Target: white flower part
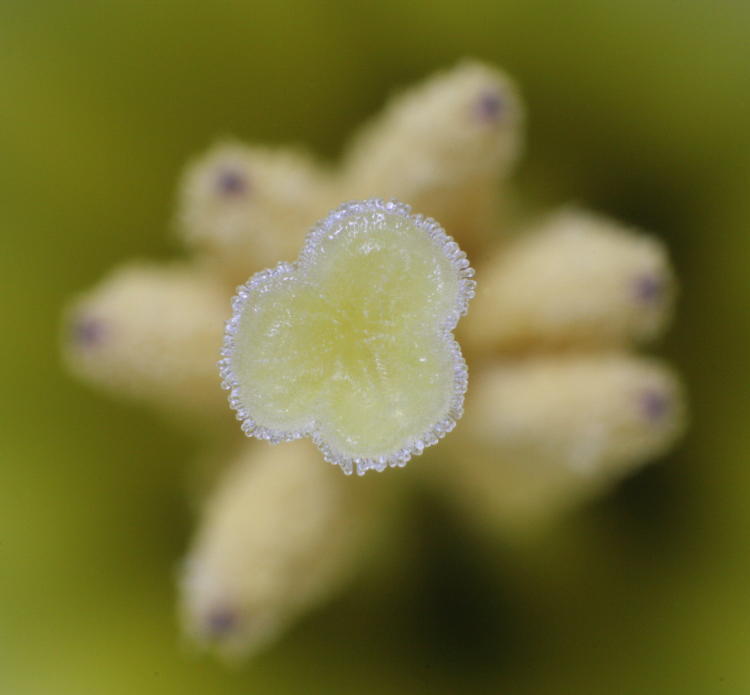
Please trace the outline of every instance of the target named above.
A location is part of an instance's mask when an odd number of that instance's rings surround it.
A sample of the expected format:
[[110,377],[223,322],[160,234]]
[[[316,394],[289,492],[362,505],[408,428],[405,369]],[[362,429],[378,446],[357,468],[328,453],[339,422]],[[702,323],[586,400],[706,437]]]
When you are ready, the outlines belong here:
[[75,302],[68,310],[63,354],[69,367],[85,380],[116,393],[152,403],[171,415],[182,415],[204,424],[224,411],[222,393],[217,387],[212,361],[222,337],[222,313],[227,296],[225,287],[212,276],[197,269],[193,264],[177,263],[161,266],[149,263],[132,263],[117,270]]
[[339,465],[346,474],[400,467],[451,431],[462,414],[469,371],[452,333],[475,293],[474,273],[464,252],[435,220],[412,214],[408,204],[372,199],[342,204],[310,230],[298,260],[257,273],[236,291],[219,364],[221,380],[244,433],[274,443],[310,437],[328,462]]
[[567,348],[608,349],[634,342],[646,342],[659,336],[671,317],[676,291],[676,283],[666,250],[659,241],[604,217],[582,210],[564,208],[502,248],[478,270],[482,285],[471,316],[462,326],[462,338],[468,348],[481,351],[504,350],[521,351],[530,347],[553,349]]
[[193,541],[180,578],[180,611],[186,633],[200,646],[210,648],[229,660],[253,655],[277,639],[290,622],[327,597],[356,568],[358,551],[368,532],[368,513],[362,513],[361,500],[335,471],[319,464],[317,452],[308,442],[300,441],[274,448],[247,441],[231,463],[215,490],[207,497],[198,533]]

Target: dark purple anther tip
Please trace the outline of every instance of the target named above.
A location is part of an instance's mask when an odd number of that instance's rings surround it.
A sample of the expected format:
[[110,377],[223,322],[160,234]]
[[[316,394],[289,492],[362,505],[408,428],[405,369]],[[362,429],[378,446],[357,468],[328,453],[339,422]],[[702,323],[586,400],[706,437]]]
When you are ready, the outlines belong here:
[[637,299],[645,303],[653,303],[659,301],[663,296],[665,289],[665,284],[663,279],[657,275],[651,274],[644,274],[636,278],[634,284],[634,294]]
[[106,331],[104,323],[98,319],[91,317],[82,316],[77,318],[72,322],[70,330],[71,336],[73,342],[84,347],[92,347],[101,343]]
[[642,393],[640,397],[640,404],[641,410],[647,419],[654,422],[660,420],[666,415],[670,408],[670,398],[664,392],[655,390],[647,390]]
[[494,122],[500,119],[503,112],[505,105],[502,95],[495,91],[486,91],[480,94],[475,106],[476,113],[480,120],[488,122]]
[[238,171],[230,169],[226,169],[218,173],[216,181],[217,190],[221,194],[228,197],[233,197],[242,195],[248,190],[248,184],[244,176]]
[[209,633],[215,637],[221,637],[229,633],[236,626],[238,619],[237,614],[229,609],[224,608],[217,609],[208,614],[206,618],[206,625]]

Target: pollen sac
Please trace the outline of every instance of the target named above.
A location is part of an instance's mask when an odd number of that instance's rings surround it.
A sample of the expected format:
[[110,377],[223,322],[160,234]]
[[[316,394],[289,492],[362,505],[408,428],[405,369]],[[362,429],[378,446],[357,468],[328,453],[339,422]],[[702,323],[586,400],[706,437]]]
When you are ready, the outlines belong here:
[[344,494],[341,477],[327,467],[319,465],[317,452],[309,442],[296,442],[277,447],[247,442],[205,505],[200,528],[187,557],[181,579],[181,612],[185,631],[196,643],[230,659],[256,652],[277,638],[286,625],[312,604],[323,599],[350,570],[359,536],[350,491]]
[[435,467],[455,494],[455,502],[486,531],[508,534],[524,533],[558,518],[561,513],[604,491],[644,463],[668,449],[684,429],[685,413],[684,393],[673,371],[656,361],[616,353],[584,355],[553,355],[506,361],[484,367],[476,377],[466,405],[466,414],[451,441],[445,444],[456,454],[452,463]]
[[371,200],[344,204],[311,230],[298,261],[256,274],[238,293],[227,329],[224,356],[220,363],[222,377],[246,434],[276,442],[310,436],[329,462],[339,464],[346,473],[400,466],[445,435],[460,417],[467,380],[466,364],[451,333],[474,292],[473,274],[465,255],[435,221],[411,215],[408,206],[392,201]]
[[165,267],[143,264],[134,264],[119,270],[77,301],[68,309],[64,331],[64,354],[72,369],[85,379],[119,394],[150,402],[174,413],[195,415],[204,418],[208,414],[219,416],[223,410],[221,392],[216,383],[214,364],[216,351],[221,344],[222,320],[227,294],[223,287],[191,266],[178,264]]
[[228,143],[222,143],[212,148],[188,168],[180,190],[178,221],[180,235],[189,247],[203,252],[221,275],[234,285],[245,280],[250,273],[283,260],[293,260],[310,225],[328,209],[330,198],[328,178],[312,160],[303,154],[290,150],[279,150]]
[[564,211],[549,218],[540,228],[523,235],[503,249],[478,272],[481,284],[474,312],[462,326],[462,336],[471,347],[477,350],[580,347],[593,348],[610,347],[651,340],[659,335],[670,316],[675,293],[674,277],[664,248],[658,241],[591,214],[577,211]]
[[439,219],[447,231],[468,248],[479,245],[483,236],[494,230],[498,211],[498,184],[515,163],[520,149],[523,115],[519,96],[513,83],[497,69],[475,62],[464,63],[395,98],[382,114],[353,143],[346,161],[343,179],[348,193],[356,197],[363,194],[397,198],[406,202],[416,211]]
[[564,468],[586,477],[615,477],[665,450],[682,430],[684,419],[684,398],[678,381],[670,370],[653,360],[618,354],[542,357],[514,361],[488,369],[483,373],[467,407],[466,425],[478,439],[491,445],[498,457],[518,460],[518,465],[528,468],[551,466]]

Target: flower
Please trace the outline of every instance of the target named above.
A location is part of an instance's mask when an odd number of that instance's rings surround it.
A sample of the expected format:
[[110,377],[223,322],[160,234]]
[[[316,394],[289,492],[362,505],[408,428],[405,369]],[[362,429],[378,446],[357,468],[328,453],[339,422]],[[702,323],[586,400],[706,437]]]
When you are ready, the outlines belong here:
[[[379,470],[434,442],[461,414],[455,390],[443,430],[430,430],[446,413],[415,418],[433,399],[420,399],[414,370],[404,369],[395,381],[410,407],[405,440],[426,429],[430,439],[416,438],[400,458],[372,453],[363,457],[310,425],[313,409],[320,420],[320,400],[309,400],[280,428],[284,408],[293,408],[287,376],[310,373],[311,362],[299,333],[282,342],[247,340],[242,310],[255,290],[297,281],[317,242],[313,231],[299,266],[291,266],[313,224],[346,199],[398,198],[418,214],[434,218],[467,252],[477,270],[478,294],[456,332],[470,369],[464,414],[453,433],[411,465],[486,530],[509,532],[555,516],[566,507],[601,491],[670,446],[683,428],[683,397],[679,379],[661,362],[635,354],[633,348],[659,337],[671,314],[676,285],[663,245],[642,233],[586,211],[565,208],[519,230],[509,224],[507,177],[521,150],[523,111],[517,90],[507,77],[492,67],[468,61],[399,96],[353,142],[338,169],[330,170],[302,153],[222,142],[189,166],[181,187],[177,225],[191,258],[172,265],[134,264],[118,272],[70,306],[65,354],[73,372],[104,387],[158,405],[175,418],[202,425],[210,438],[234,441],[223,425],[229,411],[220,390],[215,368],[234,285],[269,266],[283,263],[240,289],[221,367],[244,430],[272,439],[287,439],[311,432],[332,461]],[[198,641],[231,656],[253,653],[276,638],[295,617],[335,588],[355,566],[388,507],[376,486],[342,476],[306,441],[269,444],[248,439],[239,444],[218,485],[206,498],[200,527],[186,562],[180,585],[184,628]],[[281,310],[316,334],[315,291],[254,296],[252,306],[262,314]],[[350,416],[346,398],[362,396],[361,385],[345,370],[340,385],[326,365],[315,388],[327,394],[325,420]],[[387,301],[423,297],[418,288],[385,282]],[[387,203],[373,202],[340,208],[333,218],[388,210]],[[439,383],[461,371],[456,352],[448,370],[438,358],[431,367]],[[407,227],[418,231],[424,220],[393,204]],[[242,375],[233,367],[238,329],[242,334]],[[407,349],[388,354],[388,370],[395,370]],[[385,335],[381,324],[375,337],[401,341],[408,331]],[[424,303],[416,314],[436,322],[448,312],[425,313]],[[247,369],[259,391],[242,390]],[[468,265],[461,261],[453,280],[466,279]],[[392,244],[410,245],[406,235],[395,233]],[[333,298],[346,273],[328,287]],[[427,267],[441,257],[432,250],[426,256]],[[387,341],[381,342],[375,355],[387,355]]]

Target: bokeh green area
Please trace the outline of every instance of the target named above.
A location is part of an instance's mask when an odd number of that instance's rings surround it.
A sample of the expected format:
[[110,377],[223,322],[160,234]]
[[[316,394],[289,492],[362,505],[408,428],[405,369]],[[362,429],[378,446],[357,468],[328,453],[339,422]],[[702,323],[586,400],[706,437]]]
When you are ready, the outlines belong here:
[[[0,355],[0,693],[11,695],[318,693],[515,693],[646,694],[750,693],[750,409],[748,361],[750,270],[750,4],[725,0],[545,1],[541,0],[300,2],[116,0],[0,0],[0,270],[3,325]],[[653,231],[668,242],[683,288],[676,324],[661,348],[685,375],[693,410],[690,431],[675,452],[539,536],[521,543],[489,542],[426,496],[418,497],[389,557],[337,599],[300,623],[282,642],[246,667],[229,669],[183,645],[176,627],[173,583],[193,523],[185,492],[196,441],[135,406],[114,401],[70,379],[58,363],[60,312],[67,298],[95,282],[114,265],[133,257],[164,258],[178,250],[170,232],[175,183],[186,159],[226,133],[251,141],[303,143],[328,158],[337,156],[348,133],[392,91],[466,55],[503,65],[520,82],[528,106],[529,145],[516,181],[529,208],[576,201]]]

